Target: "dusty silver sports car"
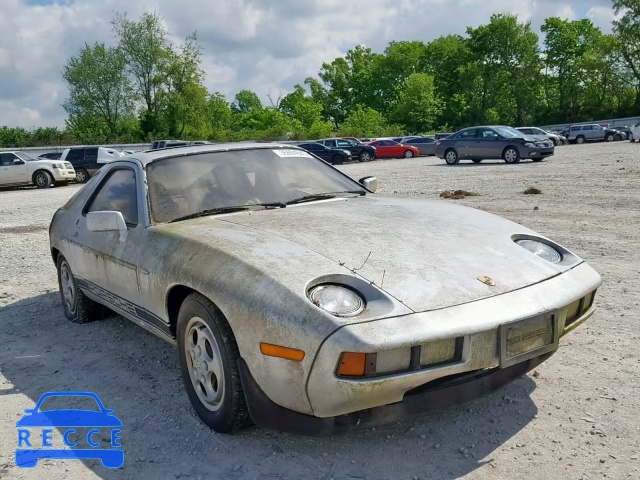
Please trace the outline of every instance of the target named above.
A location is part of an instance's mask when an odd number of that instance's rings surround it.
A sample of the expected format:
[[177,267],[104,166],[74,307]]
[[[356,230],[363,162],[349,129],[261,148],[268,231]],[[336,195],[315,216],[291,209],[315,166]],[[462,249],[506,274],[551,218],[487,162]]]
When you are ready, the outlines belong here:
[[558,347],[560,338],[590,317],[601,277],[574,253],[522,226],[490,214],[440,201],[375,196],[375,177],[355,181],[309,153],[293,146],[265,144],[235,144],[196,146],[136,154],[106,165],[54,215],[50,231],[51,251],[58,270],[61,297],[66,317],[80,324],[100,317],[105,306],[161,337],[176,343],[186,390],[199,417],[214,430],[226,432],[250,422],[293,432],[327,433],[368,420],[386,420],[471,399],[502,386],[547,359]]

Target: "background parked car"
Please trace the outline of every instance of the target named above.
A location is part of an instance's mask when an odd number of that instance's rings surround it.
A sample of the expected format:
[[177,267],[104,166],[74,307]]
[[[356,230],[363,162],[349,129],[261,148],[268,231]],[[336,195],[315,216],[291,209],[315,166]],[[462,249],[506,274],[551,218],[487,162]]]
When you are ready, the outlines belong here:
[[376,148],[377,157],[398,158],[402,157],[407,158],[411,158],[420,154],[420,150],[414,146],[400,144],[392,140],[378,140],[367,144]]
[[622,140],[627,140],[630,138],[631,132],[631,128],[630,128],[626,126],[621,126],[623,127],[616,126],[615,129],[617,131],[622,135]]
[[506,163],[513,164],[518,163],[522,159],[531,159],[535,162],[541,162],[544,158],[554,154],[554,146],[551,140],[537,140],[511,127],[503,126],[483,126],[464,129],[449,137],[438,141],[436,151],[438,157],[446,160],[449,165],[454,165],[464,158],[479,164],[483,159],[495,159],[502,158]]
[[38,158],[45,159],[58,160],[61,158],[62,152],[52,152],[48,153],[45,153],[38,156]]
[[403,144],[413,146],[419,148],[419,155],[426,156],[435,155],[436,147],[436,141],[434,138],[426,137],[417,137],[408,140]]
[[345,163],[351,160],[352,154],[350,150],[334,148],[329,148],[319,143],[306,143],[298,145],[298,146],[311,153],[332,164],[336,164]]
[[362,144],[352,139],[345,139],[341,138],[337,139],[333,138],[334,139],[328,139],[320,140],[317,142],[327,147],[335,149],[342,149],[350,151],[353,158],[357,158],[361,162],[370,161],[376,158],[376,151],[375,147]]
[[629,138],[630,141],[633,142],[640,141],[640,123],[637,124],[631,128],[631,134]]
[[88,146],[86,147],[75,147],[67,149],[62,153],[61,160],[69,162],[75,170],[76,178],[77,183],[86,183],[104,164],[118,159],[124,157],[124,154],[110,148],[102,147]]
[[586,125],[575,125],[570,127],[566,137],[569,142],[572,143],[581,144],[592,141],[607,141],[622,140],[622,134],[612,129],[608,129],[600,125],[594,124],[588,124]]
[[68,181],[75,180],[76,175],[73,166],[67,162],[45,159],[35,158],[23,152],[13,151],[13,152],[0,152],[0,186],[36,185],[39,188],[49,188],[52,184],[61,185],[66,185]]
[[524,134],[532,136],[539,140],[548,139],[552,141],[555,146],[568,144],[568,140],[563,136],[547,131],[541,129],[537,127],[519,127],[515,129],[524,133]]

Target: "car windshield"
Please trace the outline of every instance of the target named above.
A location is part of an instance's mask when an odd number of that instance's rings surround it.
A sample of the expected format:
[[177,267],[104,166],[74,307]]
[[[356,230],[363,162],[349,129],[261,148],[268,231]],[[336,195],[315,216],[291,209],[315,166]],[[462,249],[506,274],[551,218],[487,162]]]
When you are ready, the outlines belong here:
[[522,137],[523,133],[511,127],[504,127],[500,126],[498,127],[493,127],[493,129],[497,132],[503,137],[507,138],[511,138]]
[[356,182],[304,151],[296,149],[261,149],[239,150],[202,153],[159,160],[149,164],[147,168],[147,179],[152,213],[155,222],[169,222],[211,211],[256,206],[283,206],[289,203],[315,199],[319,196],[329,197],[345,193],[365,194],[366,190]]
[[31,156],[23,152],[16,152],[15,154],[21,159],[26,162],[34,161],[38,161],[38,159]]

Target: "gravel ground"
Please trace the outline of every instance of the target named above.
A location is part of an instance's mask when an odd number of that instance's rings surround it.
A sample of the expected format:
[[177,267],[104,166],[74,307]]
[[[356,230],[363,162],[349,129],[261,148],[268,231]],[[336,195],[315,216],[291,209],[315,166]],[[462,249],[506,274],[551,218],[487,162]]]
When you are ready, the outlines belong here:
[[[501,215],[555,239],[589,261],[605,277],[596,302],[599,311],[588,322],[563,340],[558,353],[535,371],[492,395],[457,409],[417,416],[396,424],[360,430],[329,438],[305,438],[252,428],[233,435],[218,435],[203,427],[192,410],[182,386],[174,348],[120,317],[85,325],[72,324],[64,318],[57,291],[55,270],[49,255],[47,228],[53,212],[79,188],[74,186],[43,191],[30,188],[0,191],[0,478],[191,478],[268,479],[272,478],[357,479],[414,478],[552,479],[640,478],[640,407],[638,329],[640,318],[640,145],[624,143],[558,147],[556,156],[538,165],[527,161],[517,165],[489,162],[450,167],[434,157],[405,160],[388,160],[340,167],[355,178],[376,174],[380,183],[378,193],[436,199],[443,190],[462,189],[481,194],[457,202]],[[96,461],[42,461],[32,470],[15,467],[16,421],[47,390],[81,390],[97,392],[107,408],[113,408],[123,423],[124,468],[107,470]],[[529,185],[543,190],[543,195],[522,195]]]

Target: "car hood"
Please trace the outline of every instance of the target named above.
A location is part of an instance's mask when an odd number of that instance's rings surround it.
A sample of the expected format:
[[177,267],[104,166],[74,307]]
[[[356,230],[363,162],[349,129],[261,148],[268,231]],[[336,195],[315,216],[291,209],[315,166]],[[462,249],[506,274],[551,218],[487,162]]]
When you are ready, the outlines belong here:
[[[560,269],[528,252],[513,242],[512,234],[536,235],[532,231],[514,223],[488,213],[438,200],[430,201],[377,196],[368,196],[318,202],[259,212],[244,212],[211,218],[257,230],[280,242],[285,239],[335,262],[337,273],[347,269],[373,283],[417,312],[465,303],[518,289],[537,283],[561,273]],[[308,282],[315,278],[312,255],[309,259]],[[495,280],[495,286],[489,286],[477,279],[485,276]],[[242,259],[251,264],[251,259]]]

